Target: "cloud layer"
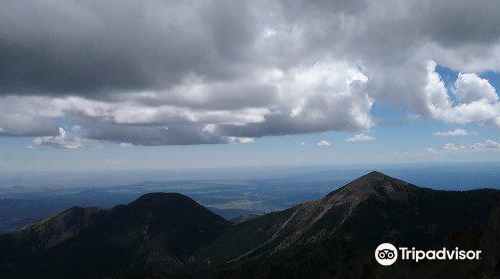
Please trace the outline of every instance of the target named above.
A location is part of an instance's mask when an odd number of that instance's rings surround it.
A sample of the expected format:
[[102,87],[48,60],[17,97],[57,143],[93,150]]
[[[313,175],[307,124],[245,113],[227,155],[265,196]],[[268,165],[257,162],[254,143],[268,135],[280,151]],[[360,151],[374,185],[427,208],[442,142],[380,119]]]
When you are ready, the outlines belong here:
[[[379,102],[403,107],[413,114],[459,124],[479,122],[500,127],[500,103],[496,90],[480,73],[500,70],[500,19],[497,15],[500,5],[497,1],[396,1],[373,2],[364,0],[344,1],[203,1],[194,3],[174,1],[69,1],[55,0],[38,4],[25,0],[5,0],[0,5],[0,136],[36,136],[33,146],[82,146],[89,142],[102,141],[140,145],[250,143],[254,137],[335,131],[369,132],[376,122],[371,113],[373,104]],[[451,88],[447,88],[436,70],[437,63],[461,73]],[[60,126],[70,127],[72,132],[61,133]]]

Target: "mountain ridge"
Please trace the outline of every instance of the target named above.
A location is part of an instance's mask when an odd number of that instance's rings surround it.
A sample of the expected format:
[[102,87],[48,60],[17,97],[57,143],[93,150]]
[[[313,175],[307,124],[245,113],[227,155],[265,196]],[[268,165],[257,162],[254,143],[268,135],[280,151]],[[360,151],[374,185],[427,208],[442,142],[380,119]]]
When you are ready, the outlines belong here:
[[[311,232],[314,228],[315,224],[322,219],[327,214],[330,220],[337,220],[334,222],[330,222],[329,227],[330,234],[348,218],[352,211],[358,204],[372,195],[376,195],[381,198],[399,199],[404,197],[404,193],[418,188],[418,187],[397,179],[395,179],[380,172],[373,171],[355,180],[336,190],[331,192],[324,197],[320,199],[300,204],[282,212],[282,219],[272,232],[269,238],[255,247],[228,261],[233,262],[257,254],[274,253],[279,250],[283,250],[298,243],[310,241],[313,239],[317,241],[328,236],[321,230],[304,238],[304,235]],[[279,242],[274,247],[265,249],[274,242]],[[266,218],[266,216],[261,216],[260,218]]]
[[[332,278],[400,278],[398,274],[406,274],[408,278],[464,278],[463,273],[470,277],[492,278],[488,274],[500,275],[500,216],[499,191],[486,189],[462,192],[439,191],[419,187],[378,172],[371,172],[316,200],[300,204],[286,210],[262,215],[236,225],[214,214],[188,197],[175,193],[149,193],[128,204],[106,209],[74,207],[15,232],[0,236],[0,248],[7,252],[0,253],[0,273],[7,274],[7,278],[71,278]],[[384,270],[374,261],[373,252],[376,246],[383,242],[425,248],[458,245],[465,248],[483,248],[485,257],[483,261],[466,263],[458,267],[454,262],[429,262],[418,265],[402,262]]]

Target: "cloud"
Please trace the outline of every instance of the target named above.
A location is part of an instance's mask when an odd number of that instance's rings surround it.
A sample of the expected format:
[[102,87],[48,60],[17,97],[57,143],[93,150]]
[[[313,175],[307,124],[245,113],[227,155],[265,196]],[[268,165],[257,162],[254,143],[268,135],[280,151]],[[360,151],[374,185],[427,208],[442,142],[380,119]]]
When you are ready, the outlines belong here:
[[453,143],[446,143],[445,145],[444,143],[443,150],[445,152],[456,152],[467,151],[468,149],[468,147],[464,145],[461,145],[459,146]]
[[492,140],[489,139],[489,140],[471,145],[471,147],[470,148],[474,150],[485,150],[483,149],[492,150],[500,150],[500,142],[499,142]]
[[[167,88],[179,82],[186,74],[193,73],[212,79],[227,79],[244,69],[248,60],[247,53],[254,43],[257,22],[252,10],[244,1],[227,1],[207,3],[185,3],[155,0],[140,4],[134,1],[110,2],[90,1],[80,2],[52,1],[44,5],[34,4],[24,0],[18,1],[3,1],[0,16],[0,36],[5,39],[0,42],[1,61],[3,66],[0,72],[0,82],[4,92],[36,93],[64,95],[75,94],[98,96],[117,91],[123,92],[153,88]],[[30,24],[25,24],[28,16]]]
[[131,143],[127,143],[121,142],[123,143],[119,143],[119,146],[125,148],[131,147],[134,145]]
[[433,136],[453,136],[451,137],[458,136],[468,136],[469,134],[470,133],[466,130],[462,129],[454,129],[456,130],[444,131],[440,131],[433,133]]
[[484,99],[489,102],[495,102],[499,99],[495,89],[486,79],[481,78],[474,73],[459,73],[458,77],[454,84],[454,89],[453,93],[457,98],[459,100],[465,102],[471,102],[478,101]]
[[451,100],[450,95],[439,75],[435,70],[437,64],[433,61],[429,61],[427,66],[428,76],[425,90],[427,99],[427,107],[432,117],[449,123],[466,124],[475,122],[495,125],[500,126],[500,103],[495,90],[487,80],[481,78],[474,74],[460,74],[455,83],[452,93],[457,97],[458,103],[454,104]]
[[439,154],[438,150],[437,150],[433,148],[424,148],[424,149],[418,152],[417,151],[417,155],[432,155]]
[[[53,135],[52,131],[57,124],[57,119],[63,117],[79,127],[79,131],[85,138],[121,142],[127,142],[137,145],[200,144],[226,143],[233,142],[232,138],[251,138],[272,135],[281,135],[342,130],[368,130],[373,124],[370,112],[373,101],[363,89],[368,79],[359,71],[346,64],[315,64],[308,68],[292,69],[286,73],[279,71],[266,72],[260,79],[274,89],[280,101],[268,107],[245,107],[238,105],[232,109],[219,107],[203,109],[197,105],[192,109],[159,103],[154,105],[147,104],[152,94],[141,94],[134,97],[137,102],[125,102],[121,103],[90,100],[79,97],[41,97],[15,96],[5,97],[0,106],[5,106],[7,112],[14,107],[21,107],[29,113],[16,119],[17,123],[25,117],[25,123],[37,122],[33,119],[47,119],[47,124],[37,126],[45,128],[37,133],[42,136]],[[211,85],[188,84],[181,91],[187,93],[192,92],[192,99],[205,98],[205,91]],[[20,125],[12,125],[5,132],[14,135],[28,135],[19,130]],[[173,89],[172,97],[180,89]]]
[[251,144],[255,142],[253,138],[241,137],[230,137],[229,140],[231,142],[243,144]]
[[488,139],[484,141],[471,144],[463,144],[459,145],[454,143],[447,143],[443,145],[441,149],[436,149],[428,147],[414,154],[415,155],[440,155],[454,153],[462,153],[481,152],[496,151],[500,151],[500,142]]
[[[340,1],[216,1],[188,2],[153,0],[145,3],[129,0],[119,1],[70,1],[56,0],[41,4],[26,0],[4,0],[0,7],[0,135],[58,138],[60,122],[81,126],[80,139],[131,143],[135,145],[231,144],[231,139],[337,131],[368,133],[375,124],[371,111],[374,103],[394,105],[405,108],[411,116],[433,118],[445,122],[463,124],[475,122],[500,126],[500,107],[497,92],[480,73],[500,70],[500,19],[497,15],[500,5],[498,1],[479,0],[475,1],[455,0],[451,6],[446,0],[401,1],[391,0],[376,4],[366,0]],[[447,89],[436,70],[437,63],[460,73],[452,88]]]
[[350,142],[358,142],[367,141],[371,141],[375,139],[373,136],[364,134],[365,133],[359,133],[361,134],[357,134],[351,137],[346,139],[345,141]]
[[415,121],[421,118],[421,116],[416,114],[411,113],[406,116],[406,120],[412,122],[410,121]]
[[350,131],[369,130],[374,124],[370,112],[373,102],[365,90],[365,85],[369,80],[358,70],[344,63],[338,64],[318,63],[306,68],[292,69],[287,73],[277,73],[272,81],[280,97],[281,102],[262,115],[263,118],[244,125],[230,123],[218,125],[216,131],[222,135],[246,137],[258,137],[270,135],[284,135],[323,132],[333,130],[341,130]]
[[333,144],[329,141],[323,140],[320,141],[315,144],[318,146],[330,146]]
[[94,147],[99,145],[99,142],[92,140],[76,137],[66,132],[63,128],[59,128],[59,136],[51,136],[39,137],[35,138],[32,142],[27,148],[34,149],[44,146],[49,146],[57,148],[66,149],[77,149],[83,147]]

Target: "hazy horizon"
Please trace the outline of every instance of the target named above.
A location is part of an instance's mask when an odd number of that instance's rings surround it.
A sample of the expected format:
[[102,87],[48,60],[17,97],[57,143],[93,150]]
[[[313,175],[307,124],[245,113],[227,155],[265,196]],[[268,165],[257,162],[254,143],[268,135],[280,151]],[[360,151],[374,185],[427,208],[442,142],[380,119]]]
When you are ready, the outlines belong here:
[[[441,177],[434,183],[437,188],[447,189],[452,184],[438,185],[447,179],[454,182],[469,177],[484,176],[474,185],[473,181],[467,181],[467,188],[500,187],[500,182],[483,185],[483,181],[493,181],[500,176],[500,162],[469,162],[467,163],[435,163],[379,164],[357,164],[302,166],[279,166],[212,168],[180,169],[174,169],[126,170],[78,171],[30,172],[5,172],[0,177],[0,188],[21,187],[54,187],[61,187],[94,188],[115,186],[119,187],[124,185],[149,181],[157,181],[214,180],[226,181],[237,180],[258,180],[301,177],[320,178],[326,183],[330,178],[333,182],[341,177],[345,182],[372,171],[380,171],[401,179],[410,179],[410,182],[424,187],[428,187],[434,176],[441,173]],[[461,178],[454,179],[450,176],[454,174]],[[418,181],[428,181],[420,185]]]

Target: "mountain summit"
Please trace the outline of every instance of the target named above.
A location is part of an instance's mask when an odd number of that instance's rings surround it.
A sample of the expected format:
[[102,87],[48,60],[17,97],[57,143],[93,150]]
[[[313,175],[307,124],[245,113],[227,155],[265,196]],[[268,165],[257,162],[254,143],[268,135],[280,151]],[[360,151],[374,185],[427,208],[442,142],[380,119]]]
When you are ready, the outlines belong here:
[[405,198],[410,191],[414,190],[417,186],[408,183],[394,178],[377,171],[373,171],[360,177],[335,191],[327,195],[327,197],[335,196],[344,202],[359,201],[364,200],[373,195],[380,197],[390,198],[394,199]]
[[[419,187],[377,172],[371,172],[351,182],[320,199],[304,203],[283,211],[271,213],[237,224],[232,224],[182,194],[149,193],[129,204],[107,209],[74,207],[15,232],[0,236],[0,274],[5,278],[236,278],[468,278],[497,278],[500,274],[500,191],[487,189],[461,192],[439,191]],[[392,267],[382,267],[374,259],[374,250],[379,244],[387,242],[397,246],[425,249],[455,248],[482,250],[484,259],[474,261],[429,261],[416,264],[406,261],[397,261]]]
[[[189,258],[198,248],[211,242],[219,236],[231,223],[185,196],[177,193],[149,193],[126,205],[121,205],[108,209],[74,207],[17,231],[0,237],[1,256],[0,261],[0,274],[15,274],[12,278],[99,278],[121,274],[133,274],[138,270],[156,275],[158,269],[163,273],[177,273],[184,269],[184,265],[189,262]],[[54,271],[54,263],[57,267]]]

